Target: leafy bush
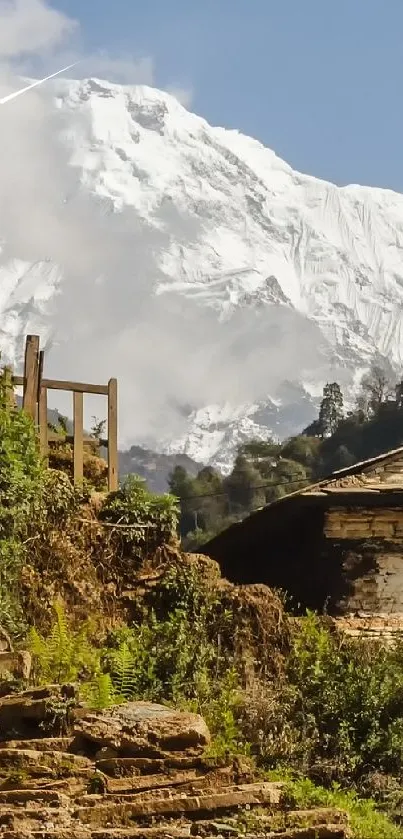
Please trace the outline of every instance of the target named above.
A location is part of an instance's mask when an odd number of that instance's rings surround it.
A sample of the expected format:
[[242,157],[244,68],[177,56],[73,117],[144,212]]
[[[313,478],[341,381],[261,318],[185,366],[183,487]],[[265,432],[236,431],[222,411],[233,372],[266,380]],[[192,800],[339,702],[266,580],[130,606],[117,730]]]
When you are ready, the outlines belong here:
[[33,422],[24,412],[14,407],[10,399],[10,380],[8,371],[3,371],[0,375],[0,569],[0,623],[13,634],[19,634],[23,625],[23,618],[18,597],[18,578],[26,552],[29,526],[40,500],[43,476],[43,471]]
[[285,663],[285,669],[278,682],[256,684],[243,711],[242,725],[246,736],[253,739],[260,761],[267,766],[285,765],[292,766],[322,782],[338,781],[347,784],[362,784],[369,773],[376,771],[397,776],[402,770],[403,747],[403,646],[400,642],[393,648],[364,641],[349,639],[329,630],[318,617],[311,613],[300,621],[292,639],[290,651]]
[[[296,808],[328,807],[343,810],[349,814],[351,823],[352,834],[355,839],[403,839],[403,830],[391,822],[387,816],[376,809],[375,802],[369,799],[365,800],[361,798],[352,790],[344,790],[336,784],[329,789],[316,785],[307,778],[286,776],[285,799],[289,807]],[[268,777],[284,780],[284,775],[278,773],[274,775],[272,774]]]
[[397,839],[403,839],[403,833],[400,827],[396,825],[384,814],[378,810],[373,800],[360,798],[354,790],[345,790],[336,783],[332,784],[330,788],[326,788],[295,772],[286,772],[282,770],[275,770],[263,774],[268,781],[279,781],[284,784],[283,801],[286,808],[290,810],[298,809],[307,810],[314,808],[329,808],[346,812],[350,819],[351,836],[355,839]]
[[346,639],[324,627],[316,616],[310,614],[302,623],[300,631],[295,637],[287,668],[288,679],[295,689],[294,722],[304,733],[305,758],[311,764],[327,762],[338,777],[356,780],[370,768],[392,773],[401,770],[403,751],[403,645],[391,650],[384,645]]
[[178,508],[176,499],[169,495],[157,495],[148,491],[143,480],[135,475],[130,475],[116,492],[110,493],[105,501],[98,517],[103,521],[118,525],[116,532],[116,538],[120,543],[123,555],[140,559],[152,554],[164,543],[169,543],[176,532],[178,520]]
[[[103,708],[125,701],[144,699],[172,704],[177,707],[202,713],[216,737],[212,751],[214,755],[229,752],[236,753],[246,748],[237,723],[237,710],[240,700],[239,679],[230,655],[220,650],[219,625],[213,611],[215,601],[213,596],[205,598],[201,590],[195,585],[184,590],[177,608],[168,609],[164,618],[158,618],[154,611],[150,611],[141,622],[130,627],[124,626],[110,634],[106,647],[97,649],[91,641],[90,625],[84,625],[77,631],[72,629],[61,604],[55,604],[55,618],[49,634],[43,635],[33,628],[29,634],[29,648],[33,656],[33,677],[36,684],[76,682],[80,684],[82,698],[93,708]],[[165,596],[173,597],[175,575],[171,575]],[[186,579],[184,574],[178,584],[177,591]],[[221,627],[228,616],[221,617]]]
[[194,567],[178,564],[171,567],[164,576],[144,612],[141,622],[115,632],[110,639],[111,649],[105,651],[103,660],[116,691],[126,699],[147,699],[151,701],[168,702],[178,707],[195,711],[203,715],[215,737],[214,749],[218,752],[224,751],[237,752],[246,748],[237,721],[237,713],[241,694],[233,650],[222,641],[230,632],[233,616],[230,611],[220,608],[219,596],[215,587],[202,584],[199,570]]

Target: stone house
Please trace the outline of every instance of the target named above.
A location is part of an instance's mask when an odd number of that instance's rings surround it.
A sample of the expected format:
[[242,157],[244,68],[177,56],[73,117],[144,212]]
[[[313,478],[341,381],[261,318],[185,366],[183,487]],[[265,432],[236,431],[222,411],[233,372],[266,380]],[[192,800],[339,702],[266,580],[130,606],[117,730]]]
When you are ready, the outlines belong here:
[[295,610],[314,609],[330,615],[403,615],[403,446],[371,459],[333,473],[329,478],[279,499],[228,528],[199,549],[204,553],[219,562],[224,575],[235,583],[263,583],[286,591]]

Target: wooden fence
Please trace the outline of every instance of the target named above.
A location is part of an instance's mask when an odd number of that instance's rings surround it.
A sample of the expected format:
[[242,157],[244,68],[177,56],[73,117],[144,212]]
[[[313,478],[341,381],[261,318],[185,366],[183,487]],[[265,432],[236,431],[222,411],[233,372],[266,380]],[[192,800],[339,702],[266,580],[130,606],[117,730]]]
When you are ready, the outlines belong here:
[[[44,351],[40,349],[40,340],[38,335],[28,335],[26,340],[24,368],[24,376],[13,376],[13,386],[23,386],[23,408],[34,420],[38,426],[41,452],[45,460],[49,455],[49,442],[56,440],[64,440],[73,444],[74,462],[74,483],[80,483],[83,478],[83,466],[84,444],[95,440],[84,436],[84,421],[83,398],[85,393],[108,396],[107,438],[99,441],[102,447],[107,448],[108,456],[108,490],[113,491],[118,488],[118,451],[117,428],[117,381],[114,377],[105,385],[99,385],[43,378],[44,360]],[[68,391],[73,393],[73,435],[54,433],[48,429],[48,390]]]

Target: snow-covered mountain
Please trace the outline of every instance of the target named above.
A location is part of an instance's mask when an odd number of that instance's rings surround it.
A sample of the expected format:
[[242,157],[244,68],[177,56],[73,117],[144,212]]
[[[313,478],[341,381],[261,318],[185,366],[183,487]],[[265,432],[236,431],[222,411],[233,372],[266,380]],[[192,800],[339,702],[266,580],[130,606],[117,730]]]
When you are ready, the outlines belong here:
[[72,181],[60,197],[60,210],[70,222],[77,211],[86,245],[69,247],[57,266],[52,247],[30,259],[29,243],[22,253],[5,238],[0,259],[0,341],[7,356],[15,359],[24,332],[40,328],[55,342],[49,358],[58,375],[105,378],[105,371],[120,379],[122,441],[142,444],[171,453],[184,452],[194,459],[227,467],[237,442],[251,436],[289,435],[312,419],[324,381],[336,378],[350,390],[375,353],[381,355],[399,370],[403,360],[403,196],[388,190],[357,186],[340,187],[297,172],[260,143],[234,130],[214,127],[188,111],[173,96],[145,86],[127,87],[93,79],[53,82],[53,112],[64,119],[59,141],[66,147]]

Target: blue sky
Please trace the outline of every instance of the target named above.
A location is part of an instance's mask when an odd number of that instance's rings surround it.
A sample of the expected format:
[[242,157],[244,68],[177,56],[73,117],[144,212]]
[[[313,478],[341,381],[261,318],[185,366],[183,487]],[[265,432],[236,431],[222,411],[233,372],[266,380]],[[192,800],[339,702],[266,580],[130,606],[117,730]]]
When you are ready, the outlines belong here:
[[52,5],[80,20],[82,46],[88,53],[103,49],[115,57],[124,56],[152,59],[154,86],[183,88],[192,92],[191,108],[212,123],[237,128],[261,140],[297,169],[341,184],[360,183],[403,190],[402,140],[403,130],[402,90],[403,70],[403,0],[146,0],[53,0]]

